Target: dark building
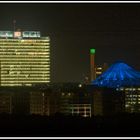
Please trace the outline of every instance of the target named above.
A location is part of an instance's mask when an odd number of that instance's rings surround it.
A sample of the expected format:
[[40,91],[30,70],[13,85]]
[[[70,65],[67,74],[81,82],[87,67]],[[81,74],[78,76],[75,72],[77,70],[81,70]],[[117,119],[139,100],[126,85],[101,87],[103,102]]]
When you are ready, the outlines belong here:
[[96,116],[98,115],[102,115],[100,116],[105,115],[105,116],[110,115],[114,115],[118,113],[121,113],[125,111],[125,98],[124,94],[120,91],[119,92],[114,89],[108,88],[102,88],[96,87],[92,87],[93,91],[92,98],[92,115]]
[[29,106],[30,99],[29,94],[29,89],[26,87],[0,87],[0,113],[17,114],[29,114],[30,109]]
[[85,117],[91,117],[91,96],[88,91],[86,85],[78,84],[72,84],[72,83],[67,85],[65,84],[64,84],[60,91],[61,92],[60,105],[60,112],[66,114],[77,115]]
[[30,105],[29,107],[30,101],[29,93],[26,91],[18,91],[20,92],[12,93],[12,113],[15,114],[25,114],[25,115],[29,114],[30,110]]
[[60,96],[58,95],[61,95],[57,92],[55,92],[53,88],[50,88],[50,86],[47,86],[43,88],[41,87],[35,87],[38,89],[32,89],[30,92],[30,114],[42,115],[46,115],[49,116],[54,114],[58,112],[59,112],[59,100]]
[[4,92],[4,91],[0,93],[0,113],[6,113],[11,114],[12,112],[12,96],[8,94],[10,93],[6,92]]

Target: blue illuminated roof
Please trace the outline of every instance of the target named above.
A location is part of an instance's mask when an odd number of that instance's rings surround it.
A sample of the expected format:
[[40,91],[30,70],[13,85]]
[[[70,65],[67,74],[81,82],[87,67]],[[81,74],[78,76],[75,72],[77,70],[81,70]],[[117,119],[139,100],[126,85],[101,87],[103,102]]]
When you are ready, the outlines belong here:
[[117,62],[113,64],[112,63],[111,67],[100,76],[91,83],[93,85],[101,87],[105,87],[114,88],[128,86],[140,86],[140,72],[137,71],[133,69],[133,68],[122,62]]

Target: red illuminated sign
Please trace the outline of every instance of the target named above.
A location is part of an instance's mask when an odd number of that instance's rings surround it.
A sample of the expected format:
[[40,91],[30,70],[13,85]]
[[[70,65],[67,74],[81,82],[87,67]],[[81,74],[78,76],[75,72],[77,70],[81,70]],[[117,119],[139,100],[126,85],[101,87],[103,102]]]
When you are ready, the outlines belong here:
[[21,37],[21,32],[14,32],[14,37],[18,37],[16,38]]

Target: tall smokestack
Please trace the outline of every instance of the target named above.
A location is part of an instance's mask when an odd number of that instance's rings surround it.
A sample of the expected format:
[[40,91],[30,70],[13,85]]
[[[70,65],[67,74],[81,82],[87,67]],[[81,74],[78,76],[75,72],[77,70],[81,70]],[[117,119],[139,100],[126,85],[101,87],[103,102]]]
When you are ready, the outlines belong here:
[[91,81],[95,80],[95,50],[96,49],[92,48],[90,50],[90,71]]

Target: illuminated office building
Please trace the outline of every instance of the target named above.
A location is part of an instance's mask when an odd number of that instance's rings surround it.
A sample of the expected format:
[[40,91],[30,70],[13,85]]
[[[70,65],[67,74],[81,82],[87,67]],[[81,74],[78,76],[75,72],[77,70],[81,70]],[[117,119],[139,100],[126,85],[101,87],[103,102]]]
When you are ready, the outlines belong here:
[[124,92],[122,93],[125,94],[125,111],[131,113],[135,113],[140,112],[140,88],[138,87],[126,87],[122,88],[118,88],[115,90],[120,91]]
[[19,32],[5,31],[0,31],[0,86],[31,86],[40,83],[46,83],[50,82],[50,41],[49,37],[42,37],[40,36],[40,32],[30,31]]

